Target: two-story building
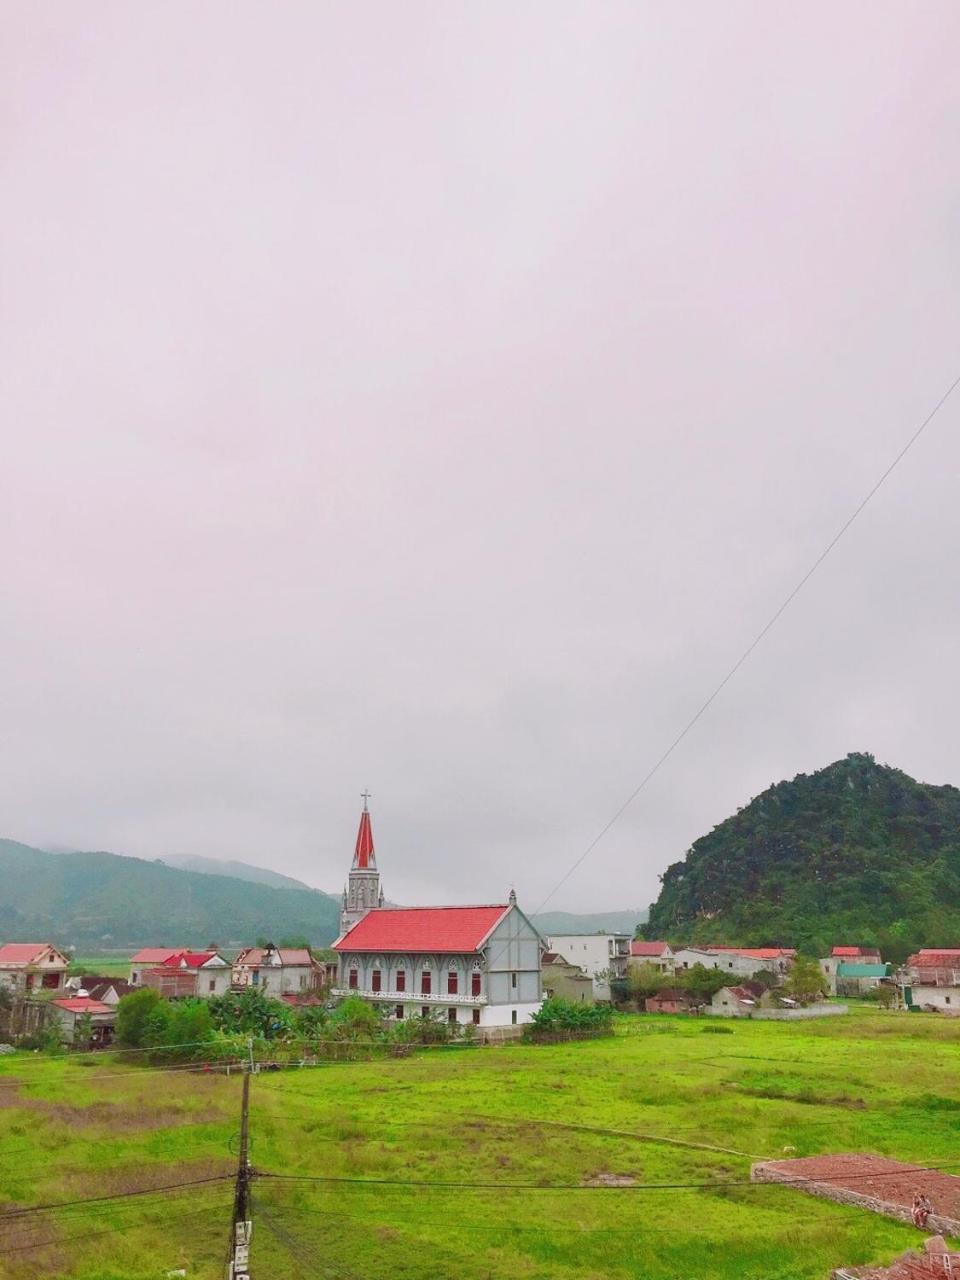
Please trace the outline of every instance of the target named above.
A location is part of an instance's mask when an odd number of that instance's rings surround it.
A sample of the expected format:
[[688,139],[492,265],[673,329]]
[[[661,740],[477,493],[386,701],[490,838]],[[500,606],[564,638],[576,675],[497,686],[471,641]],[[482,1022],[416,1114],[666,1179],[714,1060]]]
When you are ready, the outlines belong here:
[[277,998],[315,991],[324,985],[325,970],[322,964],[315,959],[308,948],[280,948],[270,944],[263,948],[253,947],[240,952],[234,961],[232,979],[234,987],[256,986],[267,995]]
[[697,963],[706,968],[716,968],[735,978],[748,978],[760,970],[774,974],[781,982],[795,962],[796,954],[795,949],[778,947],[742,948],[717,944],[675,948],[673,959],[674,972],[694,967]]
[[569,962],[578,966],[593,979],[594,995],[597,1000],[606,1001],[611,999],[610,982],[624,980],[630,956],[631,935],[624,933],[594,933],[592,934],[552,935],[545,940],[550,951],[561,955]]
[[140,985],[152,988],[165,998],[195,997],[200,998],[223,995],[230,989],[232,972],[230,963],[216,951],[209,950],[196,952],[183,950],[166,955],[162,962],[153,964],[140,960],[135,970]]
[[8,943],[0,947],[0,985],[19,996],[34,995],[45,993],[64,993],[69,959],[50,943]]
[[358,995],[379,1005],[388,1017],[399,1020],[418,1014],[439,1011],[451,1022],[471,1023],[481,1028],[521,1025],[529,1021],[542,1003],[541,966],[542,938],[517,905],[514,892],[506,903],[476,906],[371,908],[333,944],[338,957],[337,996]]
[[924,949],[908,957],[902,976],[903,997],[905,1006],[928,1010],[955,1013],[960,1012],[960,948],[945,949]]
[[628,967],[644,965],[649,965],[663,973],[672,973],[674,969],[674,953],[669,943],[662,941],[654,941],[632,940],[630,944]]

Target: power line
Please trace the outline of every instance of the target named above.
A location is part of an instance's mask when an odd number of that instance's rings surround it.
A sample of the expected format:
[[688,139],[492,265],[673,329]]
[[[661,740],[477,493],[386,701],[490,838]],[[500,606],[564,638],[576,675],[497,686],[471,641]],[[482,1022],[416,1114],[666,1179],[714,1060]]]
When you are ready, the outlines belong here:
[[105,1195],[36,1205],[0,1212],[0,1223],[36,1213],[71,1208],[79,1206],[104,1203],[147,1195],[232,1180],[232,1174],[222,1174],[157,1186],[137,1189]]
[[[117,1226],[91,1231],[85,1230],[29,1243],[12,1246],[4,1244],[3,1249],[4,1255],[50,1247],[74,1241],[80,1239],[85,1240],[128,1231],[130,1227],[129,1222]],[[178,1208],[177,1213],[178,1219],[206,1216],[211,1212],[208,1206],[200,1209],[183,1212]]]
[[[315,1183],[372,1187],[391,1186],[421,1190],[464,1191],[511,1191],[566,1192],[620,1191],[629,1192],[687,1190],[715,1190],[728,1187],[767,1188],[788,1185],[819,1184],[825,1179],[800,1176],[765,1182],[748,1179],[730,1179],[702,1182],[634,1183],[622,1186],[596,1185],[573,1183],[511,1182],[465,1182],[457,1180],[429,1180],[377,1178],[355,1178],[346,1176],[281,1174],[258,1170],[256,1176],[270,1181]],[[911,1165],[891,1171],[843,1175],[845,1181],[872,1180],[960,1168],[960,1161],[918,1166]]]
[[930,411],[786,597],[694,714],[598,833],[590,842],[532,914],[539,914],[622,816],[690,732],[827,558],[949,399],[960,383],[959,374]]

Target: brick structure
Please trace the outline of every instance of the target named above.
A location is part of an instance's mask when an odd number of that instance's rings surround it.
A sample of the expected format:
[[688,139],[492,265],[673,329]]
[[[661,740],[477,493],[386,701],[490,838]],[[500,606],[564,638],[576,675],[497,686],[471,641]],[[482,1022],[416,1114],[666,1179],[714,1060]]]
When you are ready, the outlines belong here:
[[913,1196],[919,1188],[929,1197],[934,1209],[928,1220],[931,1229],[952,1236],[960,1236],[960,1178],[942,1171],[905,1163],[879,1156],[848,1153],[837,1155],[825,1155],[778,1161],[766,1161],[754,1164],[751,1169],[751,1180],[758,1182],[778,1182],[792,1185],[799,1191],[844,1204],[863,1208],[910,1224]]

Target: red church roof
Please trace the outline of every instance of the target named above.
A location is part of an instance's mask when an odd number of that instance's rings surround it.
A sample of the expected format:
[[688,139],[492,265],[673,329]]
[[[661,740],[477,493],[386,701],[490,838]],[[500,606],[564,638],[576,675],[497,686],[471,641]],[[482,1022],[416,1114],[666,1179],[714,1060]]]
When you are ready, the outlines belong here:
[[462,907],[375,908],[369,911],[344,935],[334,944],[334,949],[341,952],[367,951],[388,952],[446,952],[475,953],[509,908],[508,904]]
[[376,869],[376,861],[370,816],[365,799],[359,826],[353,863],[353,870],[365,869]]

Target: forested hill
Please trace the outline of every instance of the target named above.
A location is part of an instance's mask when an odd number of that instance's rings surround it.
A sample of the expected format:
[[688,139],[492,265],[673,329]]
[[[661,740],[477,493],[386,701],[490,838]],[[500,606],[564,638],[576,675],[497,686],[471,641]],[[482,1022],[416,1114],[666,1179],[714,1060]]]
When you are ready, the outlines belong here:
[[0,838],[0,941],[47,941],[84,950],[155,945],[252,945],[260,935],[278,942],[285,937],[303,937],[316,946],[328,945],[337,935],[339,901],[309,888],[280,888],[223,875],[201,874],[150,861],[103,852],[50,853]]
[[684,860],[668,867],[644,933],[648,937],[758,945],[783,943],[820,956],[834,943],[875,943],[883,949],[885,958],[900,959],[919,946],[960,946],[960,789],[919,783],[898,769],[877,764],[869,754],[853,754],[819,771],[771,787],[692,846]]

